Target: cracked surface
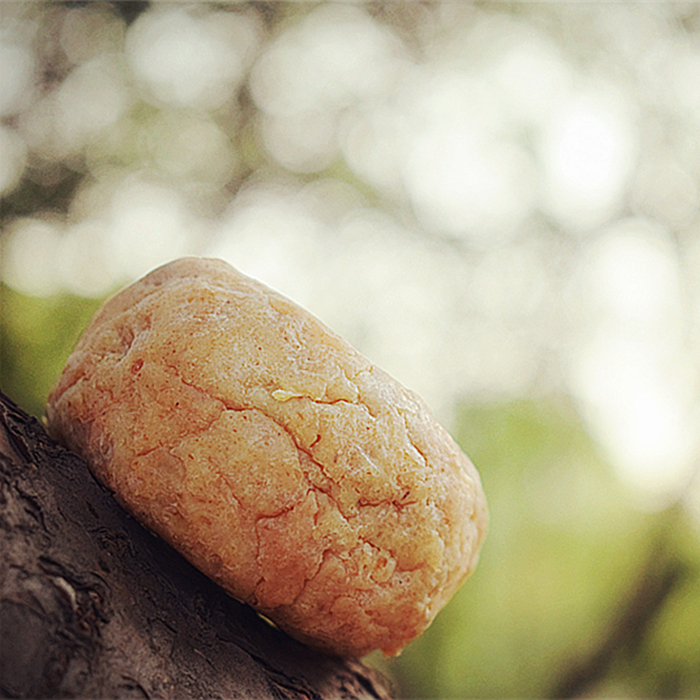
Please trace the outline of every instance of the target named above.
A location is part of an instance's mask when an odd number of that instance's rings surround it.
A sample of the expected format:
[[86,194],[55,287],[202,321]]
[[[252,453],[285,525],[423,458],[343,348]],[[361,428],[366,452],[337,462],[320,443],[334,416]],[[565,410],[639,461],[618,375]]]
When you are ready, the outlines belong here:
[[47,417],[52,434],[86,459],[96,475],[141,520],[237,598],[248,603],[303,642],[341,656],[360,656],[378,648],[392,655],[425,629],[475,566],[487,526],[486,504],[476,469],[420,401],[304,310],[220,261],[188,258],[163,266],[109,300],[93,318],[49,397]]

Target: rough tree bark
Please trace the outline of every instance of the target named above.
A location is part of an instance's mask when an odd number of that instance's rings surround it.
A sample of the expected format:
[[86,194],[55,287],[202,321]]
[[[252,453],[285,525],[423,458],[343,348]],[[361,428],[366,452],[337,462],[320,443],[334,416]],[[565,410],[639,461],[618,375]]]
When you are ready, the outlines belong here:
[[40,425],[0,392],[0,694],[4,697],[59,697],[389,698],[386,683],[358,661],[337,659],[307,649],[264,621],[249,608],[229,597],[161,540],[151,534],[121,508],[109,492],[95,481],[82,460],[53,443]]

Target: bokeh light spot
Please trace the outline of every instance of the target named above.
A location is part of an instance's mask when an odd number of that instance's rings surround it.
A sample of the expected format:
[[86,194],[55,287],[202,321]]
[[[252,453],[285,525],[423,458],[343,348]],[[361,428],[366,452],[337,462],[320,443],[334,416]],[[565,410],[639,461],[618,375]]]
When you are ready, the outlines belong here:
[[130,29],[127,36],[127,58],[137,78],[142,81],[149,94],[165,103],[204,109],[214,109],[222,106],[232,98],[242,78],[253,47],[257,42],[257,27],[246,16],[224,12],[207,13],[199,16],[184,8],[165,7],[152,10],[142,15]]
[[628,184],[634,163],[636,148],[634,124],[627,113],[627,106],[622,97],[605,90],[593,90],[586,93],[576,94],[559,103],[555,108],[541,144],[544,169],[544,207],[565,225],[575,230],[587,230],[606,221],[621,207],[623,195]]

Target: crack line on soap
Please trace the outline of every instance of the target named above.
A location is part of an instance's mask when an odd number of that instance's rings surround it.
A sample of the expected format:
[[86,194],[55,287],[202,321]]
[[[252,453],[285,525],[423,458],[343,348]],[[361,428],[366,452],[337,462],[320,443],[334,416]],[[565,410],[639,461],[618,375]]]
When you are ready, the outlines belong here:
[[[183,383],[198,391],[209,398],[216,400],[224,406],[226,410],[238,411],[253,410],[259,412],[273,422],[290,437],[297,450],[303,453],[319,468],[327,480],[339,487],[349,477],[343,476],[338,480],[333,479],[325,470],[323,463],[317,461],[311,451],[300,445],[296,436],[283,422],[265,412],[262,407],[252,404],[248,405],[231,401],[228,397],[204,390],[195,383],[184,379],[177,368],[168,365]],[[341,518],[354,530],[353,522],[359,519],[359,510],[367,506],[377,506],[385,503],[399,509],[396,499],[381,499],[375,502],[366,500],[364,504],[357,500],[358,514],[347,515],[342,511],[337,500],[332,493],[316,484],[312,483],[308,474],[300,464],[307,483],[315,492],[323,493],[330,499]],[[413,568],[405,568],[399,565],[398,559],[392,550],[386,550],[378,544],[357,533],[358,540],[367,543],[383,552],[387,552],[396,562],[396,573],[404,573],[427,568],[425,564],[421,564]],[[255,528],[257,540],[256,547],[256,561],[260,554],[260,543],[256,525],[260,519],[277,517],[299,505],[304,500],[301,498],[293,504],[274,516],[259,516],[255,518]],[[302,397],[316,404],[330,405],[342,402],[364,408],[370,416],[374,418],[367,405],[362,401],[352,402],[342,399],[331,402],[318,401],[309,397]],[[397,407],[396,409],[400,416],[405,419],[401,410]],[[306,587],[307,581],[303,585],[300,595]],[[419,452],[410,439],[409,443]]]
[[[237,411],[256,410],[273,422],[290,436],[297,450],[305,454],[320,470],[326,479],[340,488],[345,481],[350,479],[350,475],[342,475],[337,481],[328,473],[323,463],[317,460],[310,449],[299,443],[297,436],[284,422],[266,412],[263,408],[255,404],[240,403],[232,401],[229,397],[202,389],[194,383],[183,378],[177,368],[168,365],[179,377],[183,383],[197,390],[203,394],[222,403],[229,410]],[[306,400],[319,405],[333,405],[342,404],[353,405],[365,410],[372,419],[377,419],[366,403],[360,400],[358,390],[358,401],[351,401],[344,399],[339,399],[332,401],[325,401],[306,396],[296,397],[288,401],[299,400]],[[365,505],[375,506],[387,503],[398,509],[406,505],[395,498],[386,498],[377,500],[362,499],[364,503],[358,499],[357,507],[361,508]],[[357,517],[356,515],[346,515],[341,509],[335,497],[327,490],[316,484],[312,484],[317,490],[326,494],[334,503],[342,517],[347,522]],[[427,460],[410,438],[409,431],[406,425],[406,436],[409,443],[422,459],[423,463],[427,467]],[[396,411],[405,423],[405,417],[402,410],[396,406]],[[371,371],[363,368],[357,374]],[[323,437],[319,435],[314,442],[315,444]],[[307,481],[311,483],[308,474],[304,471]]]
[[[325,469],[323,463],[316,460],[312,452],[299,444],[296,436],[283,422],[267,414],[261,407],[253,405],[238,404],[214,393],[203,389],[195,383],[184,378],[177,367],[164,362],[167,369],[176,376],[178,380],[207,398],[220,404],[221,410],[208,424],[195,431],[189,431],[180,437],[177,443],[169,445],[161,444],[139,454],[140,457],[156,449],[165,448],[171,450],[188,438],[196,435],[205,433],[218,421],[225,410],[236,411],[254,410],[259,412],[273,422],[289,436],[298,451],[305,454],[310,461],[317,467],[329,482],[339,488],[348,477],[344,475],[337,480],[331,477]],[[341,509],[331,490],[311,482],[309,475],[300,463],[307,484],[317,492],[323,493],[330,499],[341,518],[352,527],[352,522],[358,518],[360,509],[366,506],[375,506],[386,503],[397,508],[405,504],[389,498],[376,500],[371,500],[364,498],[359,499],[357,505],[359,513],[346,515]],[[256,523],[263,517],[277,517],[287,512],[304,500],[301,498],[289,506],[284,507],[277,513],[267,516],[256,515],[254,519]],[[355,404],[344,399],[340,399],[332,402],[318,401],[304,396],[309,401],[324,405],[342,403]],[[359,401],[358,404],[369,412],[368,407]],[[231,487],[226,478],[219,471],[219,476],[225,479],[230,489]],[[398,411],[405,423],[405,417],[402,411]],[[369,540],[365,540],[374,546],[379,546]],[[259,541],[256,548],[259,557]],[[390,555],[395,558],[394,552],[389,551]],[[420,452],[414,444],[413,448]],[[397,571],[404,570],[398,567]]]

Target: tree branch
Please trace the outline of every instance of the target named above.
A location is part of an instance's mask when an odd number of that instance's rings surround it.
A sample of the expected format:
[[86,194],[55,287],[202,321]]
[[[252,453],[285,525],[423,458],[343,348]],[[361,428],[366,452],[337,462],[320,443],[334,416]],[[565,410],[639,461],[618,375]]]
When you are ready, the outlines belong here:
[[227,594],[126,513],[109,493],[95,481],[84,462],[52,441],[35,419],[29,417],[0,392],[0,694],[4,697],[132,697],[389,698],[385,682],[358,661],[343,660],[317,653],[294,641]]
[[609,628],[602,636],[599,645],[586,656],[572,663],[554,686],[550,698],[571,698],[583,696],[606,677],[615,661],[622,657],[633,657],[638,653],[647,632],[671,595],[686,578],[689,572],[687,566],[681,560],[669,553],[663,542],[659,542],[652,550],[637,580],[619,603],[617,612],[612,618]]

